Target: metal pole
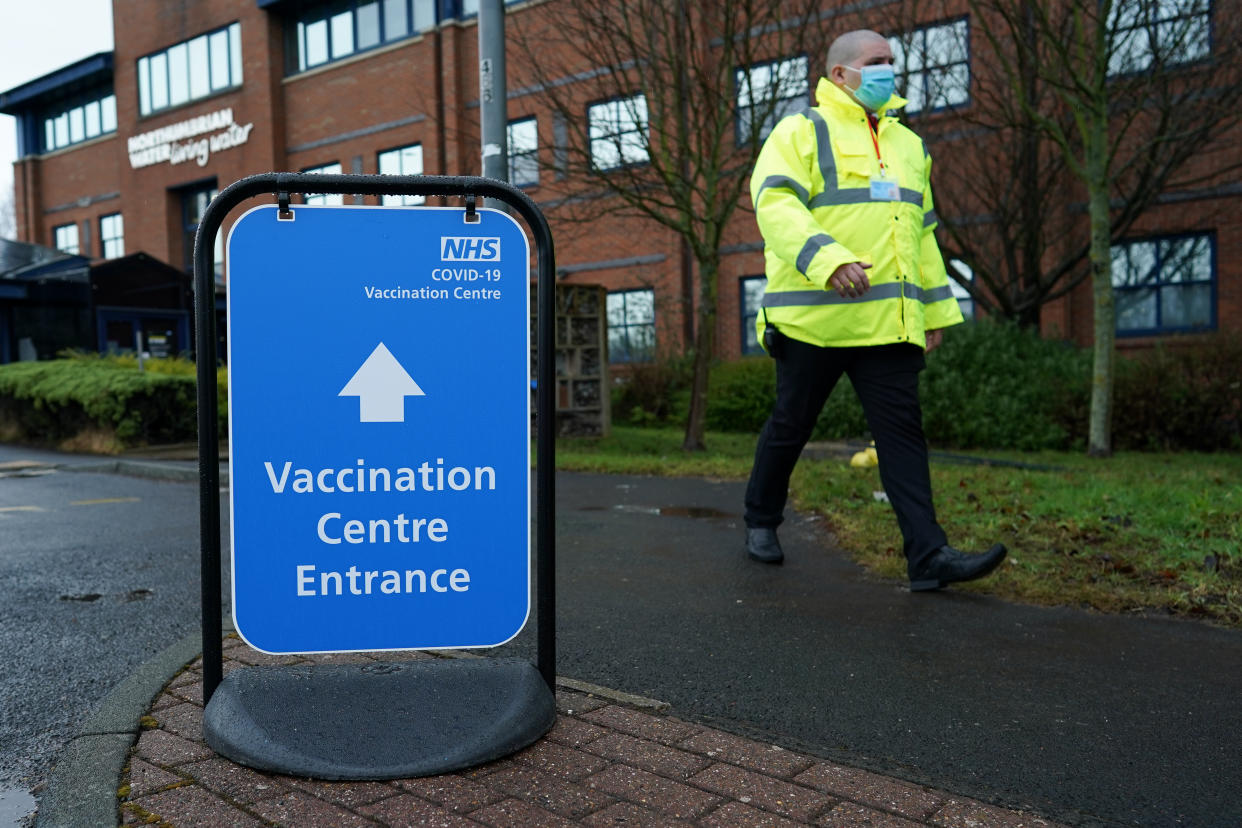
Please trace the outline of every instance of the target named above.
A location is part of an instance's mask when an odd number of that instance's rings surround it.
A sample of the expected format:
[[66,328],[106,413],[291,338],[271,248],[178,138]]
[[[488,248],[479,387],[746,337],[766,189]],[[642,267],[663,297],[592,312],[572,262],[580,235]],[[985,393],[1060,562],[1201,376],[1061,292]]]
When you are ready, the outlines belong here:
[[[480,104],[480,121],[482,152],[482,177],[508,181],[507,123],[506,104],[507,95],[504,20],[504,0],[480,0],[478,17]],[[504,207],[503,202],[487,201],[487,207]]]
[[219,496],[220,476],[219,470],[217,361],[214,269],[214,239],[227,210],[213,210],[210,202],[196,233],[194,254],[195,346],[198,393],[198,432],[199,454],[202,633],[204,686],[203,699],[206,704],[222,680],[222,624],[221,541]]

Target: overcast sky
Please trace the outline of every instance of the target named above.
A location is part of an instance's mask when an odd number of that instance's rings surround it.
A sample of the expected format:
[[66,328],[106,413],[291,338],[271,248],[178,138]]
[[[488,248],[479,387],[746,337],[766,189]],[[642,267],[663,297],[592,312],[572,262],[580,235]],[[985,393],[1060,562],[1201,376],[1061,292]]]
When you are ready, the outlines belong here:
[[[109,51],[113,48],[111,0],[0,0],[0,92],[8,90],[101,51]],[[0,114],[0,187],[6,194],[11,192],[13,173],[12,164],[16,157],[16,121],[10,116]]]

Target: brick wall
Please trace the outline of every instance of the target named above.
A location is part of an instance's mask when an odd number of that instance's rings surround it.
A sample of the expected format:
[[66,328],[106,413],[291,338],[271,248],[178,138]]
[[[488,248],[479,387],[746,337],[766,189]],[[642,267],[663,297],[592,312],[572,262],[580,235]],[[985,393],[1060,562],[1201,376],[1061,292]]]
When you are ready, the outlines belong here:
[[[421,144],[426,174],[477,174],[481,167],[478,137],[477,29],[473,21],[447,22],[438,29],[293,76],[285,76],[283,20],[248,0],[130,0],[114,3],[115,77],[118,125],[116,134],[16,164],[18,237],[50,245],[54,226],[72,221],[88,229],[89,253],[99,255],[98,217],[119,211],[124,215],[126,252],[145,251],[178,267],[184,264],[181,194],[186,187],[214,181],[221,188],[245,175],[274,170],[297,170],[339,161],[344,172],[376,173],[378,152],[399,146]],[[654,287],[660,345],[671,352],[679,347],[698,294],[697,286],[685,297],[680,243],[671,231],[605,201],[590,222],[579,221],[581,210],[559,203],[567,184],[545,168],[529,195],[546,206],[565,282],[600,284],[611,290]],[[138,114],[136,64],[140,57],[235,21],[240,21],[244,64],[244,86],[145,117]],[[1217,242],[1219,327],[1238,330],[1242,299],[1242,228],[1236,181],[1232,195],[1168,204],[1152,212],[1134,234],[1215,228]],[[126,143],[131,136],[230,107],[238,124],[254,123],[247,143],[213,154],[206,165],[161,163],[139,169],[130,168]],[[740,353],[738,280],[762,273],[763,266],[753,214],[739,209],[729,226],[718,294],[717,339],[720,356],[731,359]],[[551,115],[529,91],[535,79],[515,45],[519,24],[531,31],[557,24],[561,6],[552,0],[510,6],[509,118],[537,115],[541,153],[548,164],[556,132]],[[1043,309],[1045,333],[1085,343],[1091,339],[1091,300],[1088,284]],[[933,183],[946,205],[957,182],[948,154],[970,150],[960,142],[933,148],[937,159]],[[886,29],[885,7],[868,15],[842,14],[830,23],[841,30],[867,24]],[[580,96],[581,119],[565,128],[584,131],[589,89],[569,85]],[[823,58],[811,57],[812,75],[818,72]],[[571,64],[566,72],[596,68]]]

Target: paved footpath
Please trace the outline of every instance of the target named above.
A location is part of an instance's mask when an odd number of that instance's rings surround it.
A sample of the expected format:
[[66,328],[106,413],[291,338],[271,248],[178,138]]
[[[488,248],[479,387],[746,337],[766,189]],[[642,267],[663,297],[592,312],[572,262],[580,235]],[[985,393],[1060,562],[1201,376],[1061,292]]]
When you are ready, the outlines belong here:
[[[120,812],[123,825],[224,826],[552,826],[575,825],[660,826],[905,826],[1053,826],[1047,820],[829,762],[664,715],[659,703],[567,681],[557,691],[558,720],[548,735],[516,755],[477,768],[441,776],[380,782],[323,782],[253,771],[218,756],[202,741],[202,659],[194,660],[168,683],[151,704],[120,781]],[[358,662],[437,657],[425,653],[302,657],[262,655],[234,637],[225,637],[225,672],[249,665]]]

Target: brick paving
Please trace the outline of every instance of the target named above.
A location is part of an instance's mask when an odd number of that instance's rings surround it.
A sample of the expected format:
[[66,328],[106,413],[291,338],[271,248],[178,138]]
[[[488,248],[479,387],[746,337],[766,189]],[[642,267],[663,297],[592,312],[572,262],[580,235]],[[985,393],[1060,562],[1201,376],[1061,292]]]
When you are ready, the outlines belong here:
[[[170,825],[178,828],[240,826],[304,828],[366,826],[628,826],[765,826],[873,826],[880,828],[927,825],[943,828],[1055,828],[1048,820],[811,757],[578,690],[557,689],[558,722],[546,736],[522,752],[487,765],[441,776],[376,782],[324,782],[251,770],[216,755],[202,740],[202,661],[196,661],[170,682],[152,704],[123,775],[119,792],[121,825]],[[225,640],[225,672],[250,664],[315,662],[334,663],[435,657],[424,653],[340,656],[274,657],[255,652],[234,637]]]

